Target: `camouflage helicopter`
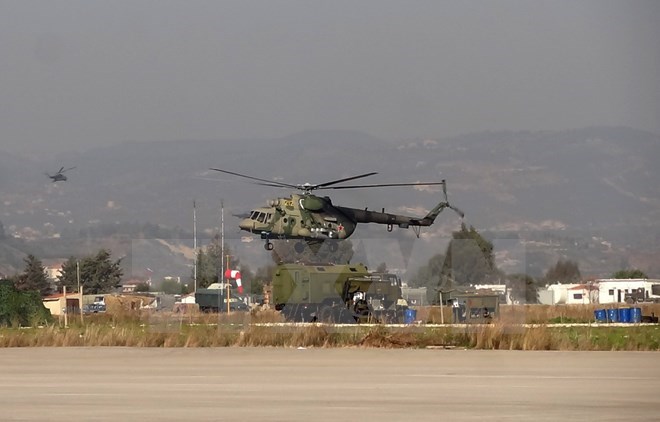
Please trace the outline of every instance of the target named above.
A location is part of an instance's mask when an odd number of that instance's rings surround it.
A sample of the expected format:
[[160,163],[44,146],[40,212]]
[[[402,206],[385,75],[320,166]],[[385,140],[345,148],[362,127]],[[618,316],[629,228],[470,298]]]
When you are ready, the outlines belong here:
[[67,177],[63,174],[68,171],[76,168],[77,167],[73,167],[65,169],[62,167],[53,175],[51,175],[46,172],[45,175],[52,179],[52,182],[65,181],[67,181]]
[[[326,240],[342,240],[348,238],[355,230],[358,223],[374,223],[386,225],[389,233],[395,225],[406,229],[412,227],[418,237],[422,226],[431,226],[439,214],[446,208],[451,209],[464,218],[464,212],[448,203],[445,180],[438,182],[396,183],[360,185],[334,186],[337,184],[377,174],[372,172],[318,184],[302,184],[296,185],[254,177],[213,167],[212,170],[253,180],[259,185],[300,190],[301,194],[292,194],[286,198],[280,198],[268,201],[267,206],[253,210],[239,222],[240,229],[259,235],[265,240],[265,250],[273,250],[271,239],[301,239],[309,245],[318,244]],[[313,195],[312,191],[324,189],[353,189],[401,186],[428,186],[430,185],[442,185],[444,196],[443,201],[438,204],[424,217],[415,217],[386,213],[383,208],[380,212],[334,205],[329,197]],[[304,245],[299,242],[294,246],[297,252],[304,251]],[[336,250],[337,244],[333,242],[329,244],[332,250]]]

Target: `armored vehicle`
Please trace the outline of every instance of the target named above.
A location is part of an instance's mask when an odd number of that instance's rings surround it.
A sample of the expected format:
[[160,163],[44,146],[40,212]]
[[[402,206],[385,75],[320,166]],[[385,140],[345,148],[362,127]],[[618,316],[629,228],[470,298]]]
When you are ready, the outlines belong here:
[[367,322],[401,322],[406,305],[402,298],[400,280],[396,275],[371,273],[364,264],[331,265],[303,264],[280,264],[275,269],[271,286],[271,302],[289,321],[302,322],[329,322],[344,323]]

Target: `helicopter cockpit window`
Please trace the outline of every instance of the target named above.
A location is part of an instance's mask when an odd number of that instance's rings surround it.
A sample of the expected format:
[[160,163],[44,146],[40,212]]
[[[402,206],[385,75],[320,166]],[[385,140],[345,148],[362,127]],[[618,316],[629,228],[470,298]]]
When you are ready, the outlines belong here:
[[256,220],[258,216],[259,212],[257,211],[252,211],[250,217],[251,220]]
[[263,223],[265,219],[265,213],[259,213],[258,218],[257,216],[257,221],[261,223]]
[[273,214],[271,213],[267,213],[266,215],[265,222],[268,223],[271,221]]

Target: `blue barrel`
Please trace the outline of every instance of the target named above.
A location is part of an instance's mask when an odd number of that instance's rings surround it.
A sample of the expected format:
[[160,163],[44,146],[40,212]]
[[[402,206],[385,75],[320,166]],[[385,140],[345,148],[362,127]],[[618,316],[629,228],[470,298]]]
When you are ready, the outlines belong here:
[[629,308],[619,308],[618,311],[619,322],[624,323],[630,323],[631,321],[631,309]]
[[607,322],[607,313],[605,309],[601,309],[599,310],[595,310],[594,313],[595,321],[598,322]]
[[404,323],[407,324],[413,324],[416,319],[416,315],[417,311],[414,309],[409,308],[404,311]]
[[618,310],[613,308],[611,309],[607,309],[607,321],[613,323],[618,322]]
[[631,323],[641,323],[642,317],[642,309],[640,308],[631,308]]

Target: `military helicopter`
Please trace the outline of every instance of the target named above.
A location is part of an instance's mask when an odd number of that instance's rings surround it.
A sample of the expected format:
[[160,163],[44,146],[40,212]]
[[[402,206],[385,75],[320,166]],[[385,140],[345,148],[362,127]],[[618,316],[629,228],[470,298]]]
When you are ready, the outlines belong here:
[[67,181],[67,178],[64,173],[68,171],[76,168],[77,167],[73,167],[65,169],[62,166],[54,175],[50,175],[50,174],[46,172],[45,175],[52,179],[52,182],[65,181]]
[[[372,172],[318,184],[305,183],[296,185],[254,177],[212,167],[211,170],[252,180],[259,185],[300,190],[300,194],[292,194],[286,198],[280,198],[268,201],[267,206],[253,210],[240,221],[239,226],[242,230],[260,235],[266,242],[264,246],[266,250],[273,250],[271,239],[303,239],[308,245],[317,244],[326,240],[342,240],[348,238],[355,230],[358,223],[374,223],[386,225],[388,233],[392,231],[394,226],[406,229],[412,227],[418,237],[422,227],[432,225],[439,214],[446,208],[451,209],[464,218],[464,211],[448,204],[445,179],[440,182],[395,183],[362,185],[334,186],[341,183],[374,175],[377,172]],[[444,197],[425,217],[415,217],[386,213],[384,209],[380,212],[334,205],[329,197],[313,195],[312,191],[326,189],[353,189],[404,186],[428,186],[431,185],[442,185]],[[294,246],[297,252],[304,251],[304,245],[299,242]],[[337,246],[333,241],[330,247],[336,250]]]

